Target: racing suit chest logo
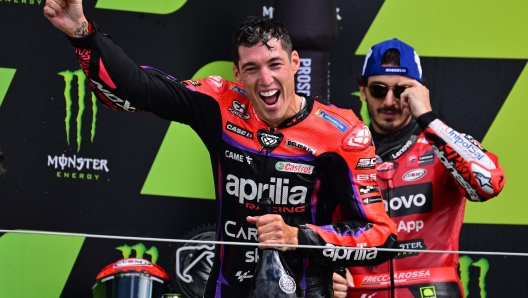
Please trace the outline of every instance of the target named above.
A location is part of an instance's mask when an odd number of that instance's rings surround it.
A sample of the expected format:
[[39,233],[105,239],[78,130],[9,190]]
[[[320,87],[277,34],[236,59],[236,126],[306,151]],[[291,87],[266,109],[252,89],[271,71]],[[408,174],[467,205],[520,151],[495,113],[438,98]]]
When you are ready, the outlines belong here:
[[307,187],[290,185],[290,179],[283,178],[271,177],[269,183],[258,183],[250,179],[240,178],[232,174],[228,174],[226,177],[225,189],[228,194],[238,198],[240,204],[244,204],[244,201],[254,201],[258,202],[261,198],[269,194],[269,196],[276,205],[296,205],[305,204],[308,191]]
[[391,217],[405,216],[415,214],[428,213],[432,211],[433,204],[432,183],[428,182],[428,183],[404,186],[394,188],[392,198],[388,201],[384,199],[385,207],[386,210]]

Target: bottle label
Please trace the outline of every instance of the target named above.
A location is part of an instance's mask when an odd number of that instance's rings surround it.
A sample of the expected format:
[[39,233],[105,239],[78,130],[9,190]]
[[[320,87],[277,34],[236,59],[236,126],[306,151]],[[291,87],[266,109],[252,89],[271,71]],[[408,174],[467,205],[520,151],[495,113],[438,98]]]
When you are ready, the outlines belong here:
[[294,279],[290,276],[286,275],[284,275],[280,278],[279,283],[279,285],[280,289],[286,293],[288,293],[290,294],[295,292],[296,288],[296,283]]

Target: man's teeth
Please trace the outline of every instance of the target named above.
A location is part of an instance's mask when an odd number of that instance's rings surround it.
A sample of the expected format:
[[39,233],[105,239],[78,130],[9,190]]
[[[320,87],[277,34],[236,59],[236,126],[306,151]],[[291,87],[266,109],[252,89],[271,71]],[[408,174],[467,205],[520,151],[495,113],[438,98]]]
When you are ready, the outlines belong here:
[[273,91],[261,92],[260,91],[260,95],[267,97],[275,95],[278,91],[279,90],[271,90]]

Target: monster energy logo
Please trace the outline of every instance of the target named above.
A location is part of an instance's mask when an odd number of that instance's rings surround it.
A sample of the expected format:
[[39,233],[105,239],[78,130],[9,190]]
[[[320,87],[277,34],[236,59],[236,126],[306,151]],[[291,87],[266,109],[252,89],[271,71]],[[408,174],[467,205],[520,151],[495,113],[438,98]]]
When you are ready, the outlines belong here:
[[468,297],[469,293],[469,287],[470,277],[469,270],[471,265],[480,269],[479,278],[478,284],[480,289],[480,298],[487,298],[487,293],[485,287],[486,285],[485,278],[489,270],[489,264],[488,259],[482,258],[477,261],[473,261],[469,256],[461,256],[459,260],[459,266],[461,281],[463,288],[465,297]]
[[[66,112],[65,121],[66,137],[68,145],[70,145],[70,122],[72,114],[72,105],[73,101],[71,91],[74,78],[75,76],[77,79],[77,88],[78,92],[77,95],[78,109],[76,117],[76,134],[77,152],[79,152],[81,148],[82,138],[81,132],[82,126],[82,117],[85,109],[86,81],[86,77],[81,69],[74,71],[68,71],[68,70],[57,73],[64,77],[65,83],[64,96],[66,104]],[[93,143],[96,131],[96,123],[97,107],[96,103],[97,99],[93,93],[91,93],[92,110],[91,133],[91,142]]]
[[156,263],[158,259],[159,255],[157,248],[154,246],[150,247],[152,248],[147,249],[145,245],[141,243],[131,246],[125,245],[117,247],[116,249],[121,251],[124,259],[130,258],[132,251],[135,251],[135,258],[142,259],[144,259],[144,254],[146,254],[150,255],[151,259],[151,263],[156,264]]

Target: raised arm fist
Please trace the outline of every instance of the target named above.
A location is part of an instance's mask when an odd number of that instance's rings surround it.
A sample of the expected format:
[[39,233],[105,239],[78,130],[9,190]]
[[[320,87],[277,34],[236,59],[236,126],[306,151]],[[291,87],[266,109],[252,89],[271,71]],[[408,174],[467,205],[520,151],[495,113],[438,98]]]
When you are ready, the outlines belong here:
[[88,22],[83,13],[82,0],[47,0],[43,10],[45,16],[53,25],[66,34],[71,37],[82,37],[89,34],[88,27]]

